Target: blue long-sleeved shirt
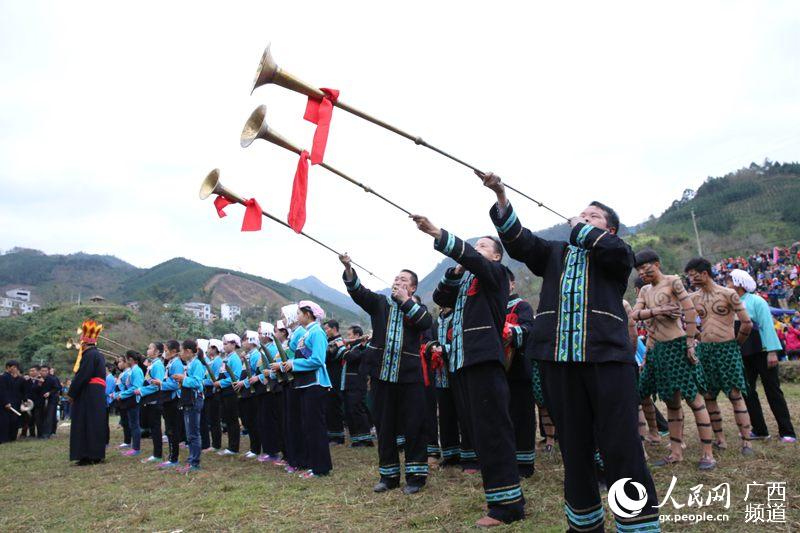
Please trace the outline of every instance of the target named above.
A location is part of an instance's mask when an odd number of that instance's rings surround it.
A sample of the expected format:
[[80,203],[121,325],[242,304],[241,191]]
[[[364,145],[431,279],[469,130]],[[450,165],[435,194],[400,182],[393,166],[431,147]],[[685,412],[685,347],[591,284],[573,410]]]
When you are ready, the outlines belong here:
[[299,341],[305,336],[307,331],[304,327],[298,326],[291,334],[289,341],[289,348],[292,352],[296,352]]
[[[279,353],[274,341],[269,343],[266,347],[266,349],[272,361],[276,362],[278,361]],[[270,370],[269,374],[271,378],[275,378],[276,374],[274,371]],[[262,372],[260,379],[262,383],[266,383],[266,379]],[[269,359],[266,363],[269,364]]]
[[[151,362],[148,375],[149,379],[155,379],[160,381],[164,380],[166,372],[163,362],[160,358],[156,358]],[[141,389],[141,394],[142,398],[157,393],[161,388],[157,385],[149,384],[149,380]]]
[[773,324],[772,316],[767,303],[763,298],[755,294],[745,293],[741,299],[745,306],[747,311],[759,333],[761,339],[763,351],[766,352],[778,351],[782,350],[782,346],[779,340]]
[[[257,348],[253,348],[248,354],[246,359],[248,362],[251,376],[255,376],[259,375],[258,367],[261,354]],[[251,385],[247,377],[247,373],[241,378],[244,379],[244,386],[249,389]]]
[[209,362],[209,366],[213,374],[214,375],[209,377],[206,372],[206,377],[204,380],[204,386],[212,386],[214,381],[217,381],[220,371],[222,364],[222,359],[220,356],[216,356]]
[[226,377],[220,380],[220,388],[228,388],[232,386],[232,382],[238,381],[240,378],[242,370],[242,363],[237,353],[233,352],[228,354],[226,360],[224,361],[226,370]]
[[115,397],[121,394],[121,392],[125,391],[127,387],[128,377],[130,373],[130,369],[125,369],[119,376],[119,381],[115,388]]
[[183,381],[183,387],[199,390],[203,390],[203,382],[206,375],[206,371],[199,359],[195,356],[188,364],[188,369],[186,372],[186,376]]
[[161,390],[172,391],[171,398],[180,397],[180,384],[170,376],[178,374],[183,374],[186,370],[180,357],[176,356],[168,363],[166,371],[166,376],[161,385]]
[[[119,394],[120,399],[124,399],[135,395],[136,392],[142,387],[144,380],[144,374],[139,366],[135,365],[130,370],[125,383],[124,384],[126,389]],[[137,397],[137,404],[139,400]]]
[[308,327],[304,336],[302,337],[304,345],[302,352],[305,357],[299,357],[295,356],[293,360],[293,370],[298,372],[315,371],[315,382],[300,388],[316,385],[324,387],[331,387],[330,379],[325,365],[328,343],[327,336],[316,321]]
[[114,392],[116,385],[116,380],[114,376],[110,373],[106,375],[106,385],[105,389],[106,401],[107,406],[111,404],[113,400],[111,396]]

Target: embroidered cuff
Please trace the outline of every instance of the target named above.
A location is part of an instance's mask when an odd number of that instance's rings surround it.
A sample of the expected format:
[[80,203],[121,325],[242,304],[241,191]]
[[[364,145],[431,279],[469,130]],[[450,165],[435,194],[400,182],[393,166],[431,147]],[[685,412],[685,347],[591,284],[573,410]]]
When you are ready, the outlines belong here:
[[588,224],[578,223],[572,230],[570,237],[570,243],[575,246],[588,250],[592,249],[595,245],[607,232]]
[[460,283],[464,275],[463,271],[458,274],[455,273],[455,269],[456,268],[452,267],[447,269],[441,281],[443,284],[451,286],[458,286]]
[[464,242],[459,238],[453,234],[443,229],[442,228],[440,238],[434,241],[434,248],[444,254],[456,260],[459,260],[463,254],[464,250]]
[[347,275],[343,271],[342,278],[349,292],[357,290],[361,285],[357,274],[354,269],[353,272],[354,276],[352,280],[347,280],[345,276]]
[[507,241],[512,240],[518,236],[522,228],[521,224],[510,202],[502,211],[496,202],[490,210],[490,216],[502,241]]

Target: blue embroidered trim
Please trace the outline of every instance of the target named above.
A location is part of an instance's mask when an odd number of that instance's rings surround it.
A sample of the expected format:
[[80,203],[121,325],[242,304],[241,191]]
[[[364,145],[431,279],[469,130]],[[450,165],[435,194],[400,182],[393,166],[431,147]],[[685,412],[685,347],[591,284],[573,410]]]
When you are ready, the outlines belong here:
[[522,301],[522,299],[520,298],[516,298],[514,299],[509,301],[507,305],[507,309],[511,309],[512,308],[516,305]]
[[396,383],[399,377],[399,371],[403,340],[403,314],[396,302],[395,303],[388,295],[386,298],[389,305],[389,319],[386,332],[386,341],[383,356],[380,376],[380,380]]
[[589,233],[594,229],[595,229],[593,225],[586,224],[579,232],[576,238],[576,243],[577,241],[578,246],[583,247],[585,246],[585,240]]
[[565,266],[561,281],[557,331],[556,360],[561,361],[585,361],[585,352],[586,323],[588,280],[588,252],[570,244],[565,259]]
[[379,466],[379,472],[382,477],[399,477],[400,473],[400,465],[393,465],[387,467]]
[[452,322],[453,336],[451,344],[451,349],[448,362],[450,371],[454,373],[463,366],[464,353],[463,352],[463,316],[468,290],[475,276],[471,273],[466,273],[462,278],[458,294],[456,299]]
[[580,513],[573,511],[569,505],[565,503],[564,507],[565,513],[569,522],[578,526],[586,526],[601,522],[604,518],[604,510],[602,506],[595,510],[585,513]]
[[406,440],[404,436],[402,435],[396,437],[396,445],[400,446],[405,444],[406,442]]
[[408,474],[427,476],[428,474],[428,467],[427,463],[405,463],[405,473]]
[[459,454],[462,460],[477,460],[477,455],[475,451],[471,450],[465,450],[461,449]]
[[449,255],[452,251],[453,248],[455,244],[455,236],[452,234],[448,232],[447,237],[447,242],[444,248],[443,252],[445,255]]
[[535,450],[530,452],[516,452],[516,459],[518,463],[527,464],[534,464],[536,455]]
[[517,220],[516,214],[511,207],[511,211],[505,222],[500,226],[495,225],[495,226],[499,233],[505,233],[511,229],[511,228]]
[[458,447],[451,447],[447,448],[443,448],[441,452],[443,458],[449,458],[453,457],[458,456],[460,455],[460,451]]
[[488,504],[494,504],[506,502],[520,499],[522,496],[522,491],[518,485],[509,489],[499,490],[490,490],[492,489],[485,490],[485,496]]

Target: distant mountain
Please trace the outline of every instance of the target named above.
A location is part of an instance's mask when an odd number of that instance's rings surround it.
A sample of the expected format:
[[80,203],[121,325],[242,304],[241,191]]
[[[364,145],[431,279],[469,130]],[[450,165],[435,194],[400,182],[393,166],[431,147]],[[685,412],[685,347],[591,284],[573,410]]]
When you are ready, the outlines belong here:
[[289,281],[287,285],[306,292],[312,295],[328,301],[355,313],[360,313],[363,311],[353,301],[348,295],[327,285],[314,276],[309,276],[302,279],[297,279]]
[[[175,258],[148,269],[139,269],[113,256],[80,253],[68,255],[47,255],[35,250],[16,248],[0,256],[0,288],[7,289],[17,287],[32,289],[35,302],[42,304],[75,301],[80,296],[84,301],[94,295],[99,295],[112,302],[123,303],[142,300],[154,300],[166,303],[197,301],[210,303],[217,314],[222,303],[236,304],[244,308],[259,307],[280,307],[290,302],[311,298],[310,293],[291,286],[251,274],[208,266],[183,258]],[[363,315],[329,301],[319,294],[316,298],[329,316],[348,321],[362,321]]]

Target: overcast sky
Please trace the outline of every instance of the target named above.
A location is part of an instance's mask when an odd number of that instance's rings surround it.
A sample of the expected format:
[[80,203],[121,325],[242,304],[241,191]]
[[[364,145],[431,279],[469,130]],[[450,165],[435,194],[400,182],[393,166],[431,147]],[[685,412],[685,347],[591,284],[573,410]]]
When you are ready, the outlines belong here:
[[[795,2],[535,2],[134,2],[0,2],[0,250],[22,245],[53,253],[89,252],[115,255],[141,268],[178,256],[284,281],[312,274],[339,289],[341,268],[333,254],[267,220],[260,233],[240,233],[243,208],[231,205],[227,219],[217,219],[211,200],[198,200],[199,183],[212,168],[221,168],[222,183],[243,196],[255,196],[264,208],[285,220],[297,157],[263,140],[240,149],[239,132],[253,108],[266,103],[271,126],[297,144],[309,147],[315,126],[302,120],[306,98],[277,86],[264,86],[249,96],[253,75],[268,40],[278,65],[315,85],[338,88],[343,100],[500,176],[565,214],[574,214],[595,198],[617,207],[624,222],[633,224],[662,211],[684,190],[757,160],[800,160],[800,40],[800,13]],[[334,113],[325,162],[361,180],[403,206],[466,238],[493,231],[487,213],[494,195],[464,168],[338,109]],[[311,167],[306,232],[351,256],[387,280],[402,266],[426,274],[442,257],[400,212],[318,167]],[[560,222],[554,215],[512,195],[523,224],[537,230]]]

